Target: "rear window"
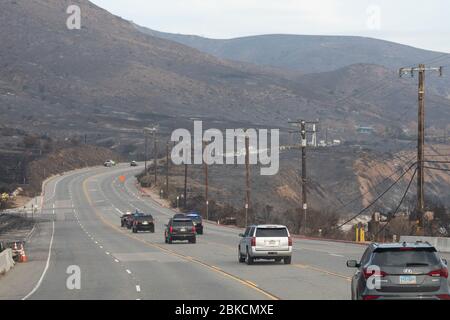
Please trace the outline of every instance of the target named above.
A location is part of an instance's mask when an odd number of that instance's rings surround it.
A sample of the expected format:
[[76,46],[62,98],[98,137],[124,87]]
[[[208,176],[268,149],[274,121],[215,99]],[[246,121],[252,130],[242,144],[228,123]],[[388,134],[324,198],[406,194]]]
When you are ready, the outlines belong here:
[[154,218],[151,216],[138,216],[140,217],[136,217],[135,220],[140,221],[151,220]]
[[435,252],[428,250],[400,250],[391,250],[375,251],[374,256],[372,262],[373,265],[383,266],[398,267],[430,266],[439,264],[440,262]]
[[192,226],[193,224],[191,220],[180,221],[176,221],[174,220],[172,224],[175,227]]
[[256,231],[256,237],[288,237],[288,232],[286,228],[258,228]]

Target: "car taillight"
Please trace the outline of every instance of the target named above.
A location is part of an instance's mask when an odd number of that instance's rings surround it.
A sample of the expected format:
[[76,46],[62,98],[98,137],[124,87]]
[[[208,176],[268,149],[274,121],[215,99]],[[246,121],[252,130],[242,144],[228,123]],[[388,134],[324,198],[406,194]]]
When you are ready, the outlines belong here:
[[362,296],[362,299],[365,300],[376,300],[380,298],[380,296],[368,295]]
[[428,276],[437,277],[449,278],[448,277],[448,270],[447,268],[443,268],[439,270],[435,270],[428,273]]
[[450,295],[446,294],[440,294],[442,295],[437,295],[438,299],[443,300],[450,300]]
[[363,271],[365,279],[367,279],[373,276],[384,277],[388,275],[386,272],[382,271],[381,270],[378,274],[375,270],[368,271],[370,270],[364,269]]
[[173,232],[173,228],[174,227],[170,226],[169,231],[171,234]]
[[256,238],[254,237],[252,237],[251,242],[251,246],[254,247],[256,246]]
[[293,242],[292,237],[289,237],[288,240],[288,246],[292,246],[293,244]]

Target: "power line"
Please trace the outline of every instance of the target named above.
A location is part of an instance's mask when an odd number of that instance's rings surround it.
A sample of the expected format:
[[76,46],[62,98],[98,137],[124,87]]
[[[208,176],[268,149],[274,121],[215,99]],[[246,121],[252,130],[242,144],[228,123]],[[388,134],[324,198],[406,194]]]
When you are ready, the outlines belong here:
[[418,169],[416,168],[403,195],[396,209],[393,214],[389,216],[387,223],[376,233],[374,237],[377,238],[378,236],[387,226],[395,217],[395,216],[400,208],[406,197],[409,190],[414,179]]
[[351,218],[337,227],[338,229],[347,224],[361,215],[371,207],[379,200],[388,192],[405,176],[416,164],[417,163],[413,163],[400,177],[398,177],[394,183],[393,183],[381,194],[367,206]]
[[424,166],[424,168],[432,170],[442,171],[446,172],[450,172],[450,169],[442,168],[432,167],[428,166]]
[[[339,211],[347,207],[352,204],[358,200],[362,198],[371,192],[371,190],[369,190],[350,201],[338,208],[336,211]],[[386,177],[380,182],[376,184],[376,185],[372,188],[376,190],[377,187],[383,184],[389,180],[399,172],[399,171],[404,170],[404,167],[402,167],[394,171],[393,173]],[[410,165],[411,163],[415,157],[416,156],[412,156],[408,161],[405,161],[406,165]]]

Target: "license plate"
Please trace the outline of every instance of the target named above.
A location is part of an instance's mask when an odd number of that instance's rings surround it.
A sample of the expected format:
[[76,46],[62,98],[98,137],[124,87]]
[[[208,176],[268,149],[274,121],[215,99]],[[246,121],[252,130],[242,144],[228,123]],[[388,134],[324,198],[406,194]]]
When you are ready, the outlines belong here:
[[409,285],[415,285],[417,283],[417,279],[416,276],[400,276],[400,284]]
[[267,244],[265,245],[270,246],[276,246],[278,245],[278,241],[272,240],[265,243]]
[[186,232],[186,228],[181,228],[180,231],[182,232]]

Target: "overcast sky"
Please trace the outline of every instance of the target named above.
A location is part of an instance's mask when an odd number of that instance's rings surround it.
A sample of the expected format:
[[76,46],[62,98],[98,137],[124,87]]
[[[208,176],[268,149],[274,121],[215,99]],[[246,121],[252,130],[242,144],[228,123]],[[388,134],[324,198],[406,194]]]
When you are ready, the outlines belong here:
[[138,24],[155,30],[173,33],[192,34],[213,38],[229,38],[252,35],[276,33],[327,35],[353,35],[374,37],[432,50],[450,52],[450,1],[445,0],[296,0],[134,0],[90,0],[113,13]]

